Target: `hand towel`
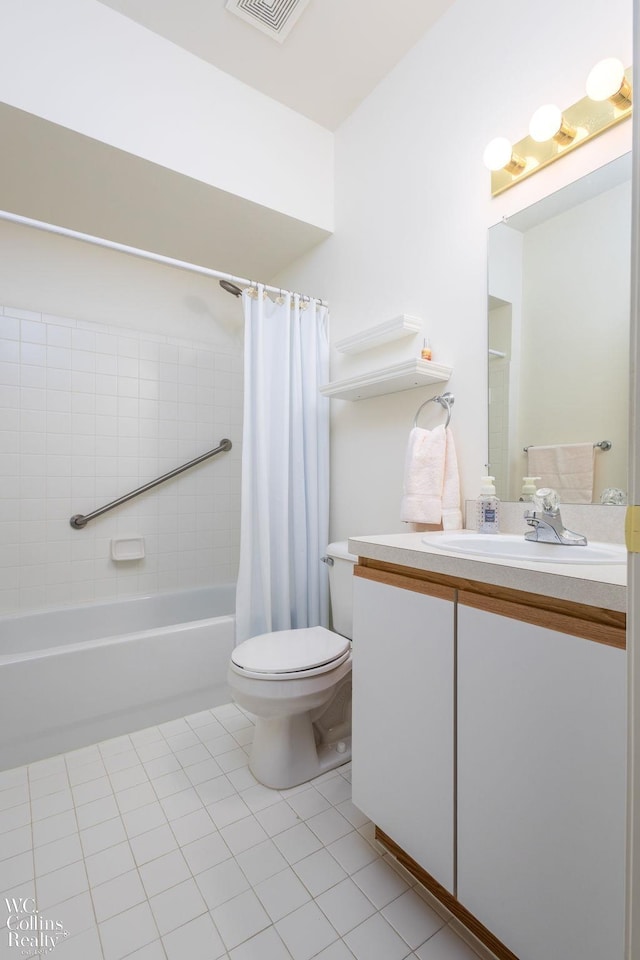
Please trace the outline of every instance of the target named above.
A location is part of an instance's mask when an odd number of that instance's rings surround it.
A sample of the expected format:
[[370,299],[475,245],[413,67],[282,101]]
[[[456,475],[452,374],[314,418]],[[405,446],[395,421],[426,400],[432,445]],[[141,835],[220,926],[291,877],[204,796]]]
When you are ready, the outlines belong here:
[[413,523],[436,524],[442,520],[442,495],[445,465],[446,434],[444,426],[439,426],[431,431],[415,427],[410,432],[405,463],[404,488],[400,516],[403,521]]
[[574,503],[591,503],[593,494],[594,466],[595,451],[592,443],[576,443],[542,446],[531,446],[528,451],[528,475],[540,477],[539,487],[547,486],[557,490],[561,502]]
[[456,452],[451,428],[446,428],[446,435],[444,473],[442,496],[442,522],[443,530],[458,530],[463,528],[462,515],[460,507],[460,486]]

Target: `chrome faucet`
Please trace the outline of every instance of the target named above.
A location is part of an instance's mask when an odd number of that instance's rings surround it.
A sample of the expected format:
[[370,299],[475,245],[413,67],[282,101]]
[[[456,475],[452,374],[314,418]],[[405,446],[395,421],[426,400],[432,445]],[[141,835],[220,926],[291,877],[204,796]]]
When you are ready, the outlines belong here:
[[525,511],[524,518],[527,524],[534,529],[524,534],[525,540],[576,546],[587,545],[587,538],[565,528],[561,517],[559,505],[559,497],[556,491],[550,488],[542,488],[536,491],[533,501],[537,509],[533,511]]

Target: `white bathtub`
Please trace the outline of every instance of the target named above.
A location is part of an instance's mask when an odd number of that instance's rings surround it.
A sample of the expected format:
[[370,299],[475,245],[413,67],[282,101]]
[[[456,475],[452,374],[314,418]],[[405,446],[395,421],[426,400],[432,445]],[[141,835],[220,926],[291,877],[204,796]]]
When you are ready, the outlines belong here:
[[215,587],[0,618],[0,770],[27,763],[174,718],[216,706],[230,699],[226,681],[227,664],[233,647],[235,586]]

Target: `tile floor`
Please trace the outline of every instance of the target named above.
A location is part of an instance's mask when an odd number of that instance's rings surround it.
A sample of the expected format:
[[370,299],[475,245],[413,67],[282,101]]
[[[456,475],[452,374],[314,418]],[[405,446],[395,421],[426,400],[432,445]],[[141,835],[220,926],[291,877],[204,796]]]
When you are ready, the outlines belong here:
[[[0,959],[17,960],[33,951],[9,941],[6,898],[29,898],[18,916],[28,925],[34,905],[45,919],[62,923],[68,934],[50,953],[62,960],[309,960],[477,960],[477,956],[420,894],[420,889],[373,840],[373,826],[351,802],[350,764],[296,788],[274,792],[257,783],[247,768],[247,754],[253,731],[251,719],[232,703],[218,708],[127,735],[0,774],[0,911]],[[20,936],[39,936],[30,929]]]

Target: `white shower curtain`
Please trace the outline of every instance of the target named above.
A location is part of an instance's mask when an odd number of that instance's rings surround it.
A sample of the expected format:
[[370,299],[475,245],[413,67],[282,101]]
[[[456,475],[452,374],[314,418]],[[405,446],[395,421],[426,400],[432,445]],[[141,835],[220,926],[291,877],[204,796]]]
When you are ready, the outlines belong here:
[[328,543],[329,465],[329,401],[319,394],[319,386],[327,382],[329,369],[328,310],[315,301],[288,294],[280,297],[281,303],[271,301],[260,284],[256,290],[243,292],[245,324],[244,409],[241,499],[241,543],[236,605],[236,643],[263,632],[328,623],[328,576],[321,559]]

